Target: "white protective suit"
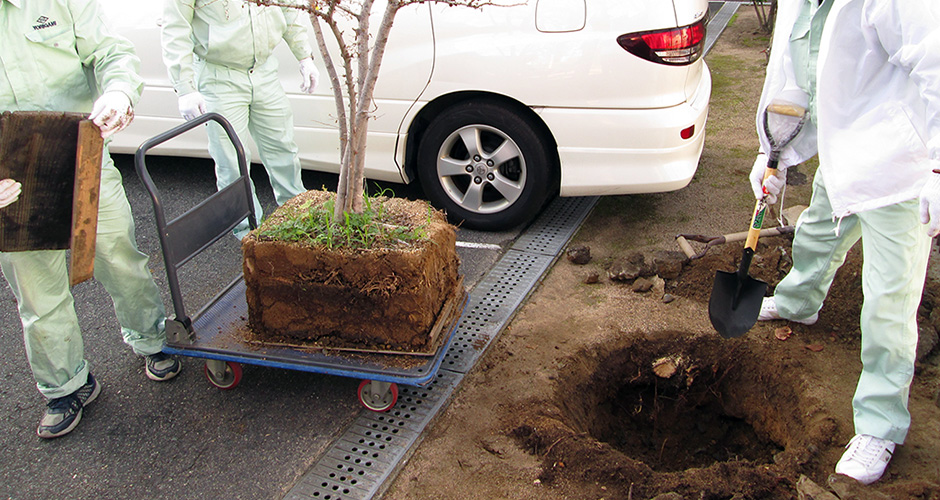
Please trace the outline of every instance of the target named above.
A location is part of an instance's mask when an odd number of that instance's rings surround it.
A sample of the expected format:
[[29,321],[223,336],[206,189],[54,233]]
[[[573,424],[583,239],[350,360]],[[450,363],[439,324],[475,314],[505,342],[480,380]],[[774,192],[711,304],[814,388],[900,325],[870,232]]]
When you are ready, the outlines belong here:
[[[918,337],[916,317],[925,278],[931,240],[920,218],[918,199],[936,202],[935,194],[925,198],[922,187],[938,175],[930,172],[940,164],[940,3],[935,0],[825,0],[833,2],[821,33],[816,69],[815,118],[781,154],[780,167],[797,165],[818,153],[820,165],[814,181],[812,202],[798,220],[793,245],[793,268],[774,290],[775,305],[780,317],[797,320],[813,317],[821,308],[835,274],[850,249],[861,239],[864,257],[862,286],[865,297],[860,320],[862,370],[853,400],[855,432],[902,444],[911,425],[907,406]],[[802,36],[791,32],[804,0],[779,0],[772,48],[759,110],[763,109],[789,83],[787,75],[792,75],[791,40]],[[770,151],[758,114],[761,151]]]

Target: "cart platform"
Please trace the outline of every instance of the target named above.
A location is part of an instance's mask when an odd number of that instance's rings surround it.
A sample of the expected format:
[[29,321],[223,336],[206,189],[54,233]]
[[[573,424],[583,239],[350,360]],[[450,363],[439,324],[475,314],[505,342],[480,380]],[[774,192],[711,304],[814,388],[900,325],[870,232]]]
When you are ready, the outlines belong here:
[[[245,300],[245,282],[240,276],[221,294],[214,299],[193,322],[192,328],[193,332],[192,342],[169,342],[164,352],[172,354],[296,370],[410,385],[424,385],[431,381],[440,366],[445,353],[445,347],[455,331],[455,325],[451,325],[436,343],[435,349],[431,355],[402,353],[398,354],[360,351],[346,351],[324,347],[292,346],[246,342],[243,335],[247,330],[247,304]],[[466,301],[465,296],[460,305]]]

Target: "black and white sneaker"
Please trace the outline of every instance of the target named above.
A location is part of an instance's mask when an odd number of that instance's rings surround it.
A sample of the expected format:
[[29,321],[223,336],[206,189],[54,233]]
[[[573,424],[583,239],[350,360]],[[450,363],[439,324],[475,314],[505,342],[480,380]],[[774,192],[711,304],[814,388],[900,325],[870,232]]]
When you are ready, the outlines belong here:
[[100,392],[100,386],[89,372],[86,383],[76,391],[66,396],[50,400],[47,404],[47,409],[37,429],[37,435],[42,438],[49,439],[62,436],[72,431],[78,424],[82,415],[83,408],[94,400]]
[[173,378],[180,373],[182,367],[180,362],[176,358],[162,352],[146,356],[146,366],[145,370],[148,378],[155,381],[165,381]]

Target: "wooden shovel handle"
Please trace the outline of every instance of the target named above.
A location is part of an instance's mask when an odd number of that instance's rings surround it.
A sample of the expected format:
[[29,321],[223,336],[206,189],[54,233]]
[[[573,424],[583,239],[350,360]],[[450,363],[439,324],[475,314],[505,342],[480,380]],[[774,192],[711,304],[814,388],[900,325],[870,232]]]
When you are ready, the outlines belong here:
[[[763,197],[756,202],[754,211],[745,244],[745,248],[748,248],[756,252],[758,239],[762,228],[764,216],[768,205]],[[777,159],[770,159],[768,163],[763,179],[762,184],[770,177],[777,174]]]

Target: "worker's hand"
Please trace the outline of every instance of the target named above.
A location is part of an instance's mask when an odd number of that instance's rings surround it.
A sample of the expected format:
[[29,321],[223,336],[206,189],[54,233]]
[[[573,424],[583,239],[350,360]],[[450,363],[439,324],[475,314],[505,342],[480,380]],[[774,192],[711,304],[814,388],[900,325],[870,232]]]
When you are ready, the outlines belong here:
[[94,104],[89,118],[100,128],[102,137],[106,138],[121,130],[132,122],[134,115],[130,100],[127,95],[120,91],[108,91],[99,97]]
[[304,93],[310,94],[314,93],[318,83],[319,77],[319,72],[314,63],[312,57],[308,57],[299,61],[300,65],[300,70],[302,78],[301,89]]
[[21,184],[12,179],[7,178],[7,179],[0,180],[0,208],[3,208],[17,201],[19,196],[21,193]]
[[186,120],[191,120],[207,112],[207,107],[206,102],[203,96],[200,92],[196,91],[180,96],[178,102],[180,115]]
[[771,205],[776,203],[779,195],[786,183],[786,169],[778,169],[776,175],[768,177],[765,182],[764,177],[767,166],[767,156],[763,153],[759,153],[754,163],[749,177],[754,194],[757,199],[765,198],[766,204]]
[[919,197],[920,205],[920,222],[928,225],[927,232],[930,237],[936,237],[940,232],[940,174],[933,173],[922,189]]

